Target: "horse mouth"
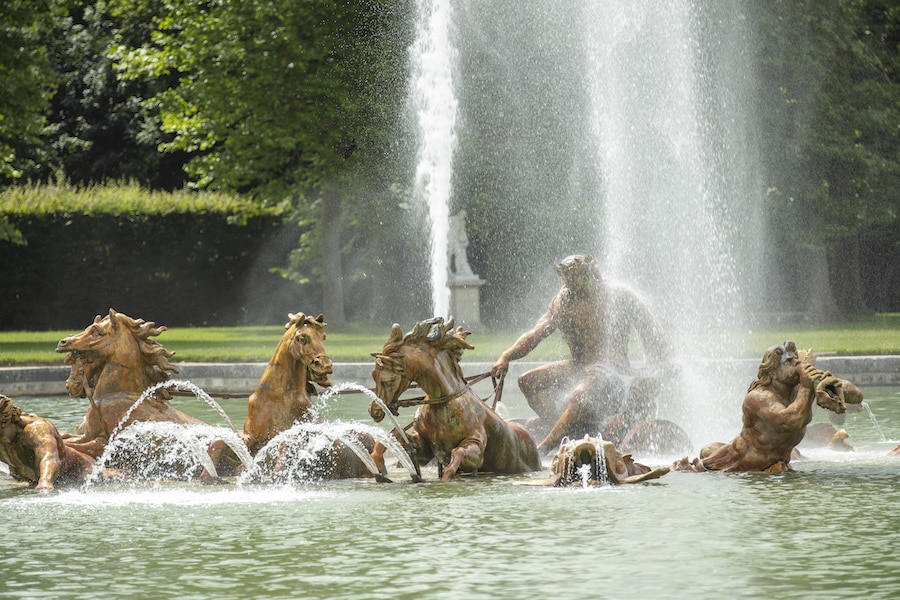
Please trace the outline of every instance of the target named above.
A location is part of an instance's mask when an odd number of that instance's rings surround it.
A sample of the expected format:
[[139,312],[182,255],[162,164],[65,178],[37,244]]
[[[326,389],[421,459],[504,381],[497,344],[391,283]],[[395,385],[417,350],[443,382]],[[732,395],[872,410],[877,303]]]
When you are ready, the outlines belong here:
[[324,365],[311,364],[308,369],[309,375],[311,380],[317,383],[327,382],[329,376],[334,372],[330,364]]
[[80,349],[65,345],[61,341],[57,347],[55,351],[58,353],[66,353],[70,354],[73,359],[80,358],[85,352],[85,350]]
[[85,347],[78,347],[77,343],[81,340],[75,340],[70,337],[69,338],[65,338],[59,341],[55,350],[58,353],[71,353],[73,357],[77,357],[91,350],[91,345],[89,344]]

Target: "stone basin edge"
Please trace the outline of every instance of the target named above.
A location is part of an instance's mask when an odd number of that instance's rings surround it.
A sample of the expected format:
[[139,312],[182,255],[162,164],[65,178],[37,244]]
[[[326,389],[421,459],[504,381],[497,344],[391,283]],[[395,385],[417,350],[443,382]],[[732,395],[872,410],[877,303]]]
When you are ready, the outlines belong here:
[[[171,379],[189,380],[209,393],[250,394],[255,388],[266,366],[265,362],[243,363],[172,363],[180,370]],[[868,386],[900,386],[900,355],[878,356],[823,356],[818,358],[817,366],[864,388]],[[0,367],[0,392],[12,398],[23,396],[66,396],[65,381],[69,373],[68,365],[53,366],[28,366]],[[759,359],[684,359],[679,361],[679,365],[713,369],[722,376],[738,378],[742,381],[751,381],[759,364]],[[371,372],[374,365],[370,362],[334,362],[333,383],[352,382],[372,388]],[[463,360],[461,364],[465,375],[475,375],[488,372],[492,363]],[[516,361],[510,364],[509,379],[510,383],[522,373],[541,364],[540,362]]]

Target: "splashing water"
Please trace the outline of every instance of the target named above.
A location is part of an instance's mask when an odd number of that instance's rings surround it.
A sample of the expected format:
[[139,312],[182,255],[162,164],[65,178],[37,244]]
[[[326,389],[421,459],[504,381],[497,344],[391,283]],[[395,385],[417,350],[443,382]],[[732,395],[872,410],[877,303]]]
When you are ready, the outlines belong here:
[[596,436],[597,441],[595,445],[596,453],[596,457],[595,461],[597,469],[597,475],[601,486],[609,485],[609,479],[602,436],[599,432]]
[[221,439],[234,449],[237,456],[246,456],[245,468],[254,468],[246,447],[235,432],[224,427],[201,424],[181,424],[170,422],[147,422],[137,421],[124,428],[107,444],[96,465],[84,483],[86,488],[98,482],[106,476],[108,466],[127,474],[129,479],[136,481],[183,479],[193,479],[205,468],[214,478],[218,475],[207,449],[214,440]]
[[869,417],[877,436],[878,436],[880,442],[884,442],[888,441],[871,408],[867,402],[864,401],[860,403],[864,409]]
[[[368,452],[359,440],[359,436],[367,434],[397,452],[402,464],[406,455],[405,467],[413,475],[415,470],[408,456],[391,436],[381,428],[363,424],[338,422],[296,423],[289,429],[280,433],[263,447],[254,458],[258,474],[267,473],[275,480],[280,482],[321,480],[327,477],[335,442],[341,443],[353,452],[373,475],[378,475],[378,469]],[[245,483],[251,478],[242,474],[237,483]]]
[[229,426],[233,432],[237,433],[235,426],[222,407],[208,394],[203,390],[190,381],[180,380],[168,380],[170,381],[161,382],[147,388],[133,405],[126,412],[113,430],[109,438],[110,443],[114,439],[124,424],[128,422],[132,413],[146,400],[152,397],[161,389],[174,389],[193,393],[196,397],[203,400],[219,414]]
[[579,447],[589,442],[590,436],[586,435],[583,440],[573,442],[566,436],[561,442],[561,447],[569,445],[572,449],[572,456],[566,456],[565,473],[569,474],[569,482],[573,483],[580,479],[583,488],[589,487],[592,481],[596,481],[597,485],[602,487],[609,484],[609,479],[602,437],[599,433],[593,440],[593,452],[590,462],[584,462],[576,466],[577,461],[584,459],[579,456]]
[[[91,485],[101,478],[107,465],[111,463],[127,465],[129,475],[147,479],[179,478],[190,475],[198,464],[213,477],[217,477],[217,471],[207,451],[209,444],[216,439],[221,439],[232,449],[246,469],[253,470],[254,464],[249,452],[231,420],[221,406],[201,388],[190,381],[170,380],[148,387],[126,412],[114,428],[103,452],[91,474],[86,480],[86,485]],[[200,424],[184,425],[168,422],[136,422],[125,428],[134,411],[146,400],[153,397],[160,389],[172,389],[193,393],[195,397],[203,400],[221,416],[231,429]],[[128,456],[137,450],[138,456]]]
[[582,483],[582,488],[588,488],[591,477],[591,464],[584,464],[577,468],[577,471],[580,475]]
[[[369,435],[387,447],[414,478],[419,477],[418,468],[398,440],[380,428],[357,423],[331,422],[297,423],[271,440],[255,456],[251,456],[240,435],[222,407],[203,390],[191,382],[172,380],[149,387],[128,410],[113,430],[105,449],[85,483],[86,488],[100,481],[109,466],[125,472],[134,480],[192,479],[204,470],[215,479],[218,475],[207,448],[213,441],[222,440],[234,451],[244,468],[237,482],[240,486],[261,476],[263,465],[273,465],[272,474],[276,479],[287,481],[324,479],[329,474],[328,457],[337,442],[350,449],[374,476],[379,471],[369,453],[359,440],[359,435]],[[134,411],[146,400],[153,397],[159,389],[174,389],[191,392],[211,406],[228,424],[229,428],[202,424],[181,424],[169,422],[134,422],[125,427]],[[357,384],[341,384],[330,389],[320,397],[320,405],[324,405],[341,392],[352,389],[362,391],[382,406],[408,444],[409,440],[394,417],[379,398],[366,388]]]
[[322,402],[329,400],[332,396],[336,396],[345,391],[357,391],[361,392],[371,400],[376,402],[393,424],[396,430],[406,444],[410,444],[410,440],[392,412],[390,411],[385,402],[369,389],[357,383],[342,383],[329,389],[320,396]]
[[[751,98],[741,16],[735,12],[687,2],[647,3],[620,1],[582,3],[591,105],[590,129],[597,163],[603,178],[599,206],[604,227],[600,234],[602,272],[633,287],[652,301],[660,319],[667,327],[679,358],[706,356],[711,348],[722,348],[740,334],[733,326],[746,321],[761,277],[760,255],[762,223],[750,114],[747,98]],[[661,402],[660,409],[678,414],[675,420],[687,427],[692,439],[716,439],[726,423],[698,399],[727,397],[707,362],[684,364],[681,387],[693,390],[672,395],[676,402]],[[703,282],[702,293],[698,293],[697,282]]]
[[[320,401],[324,403],[346,391],[360,391],[371,400],[378,404],[393,424],[393,429],[403,440],[407,447],[413,447],[404,429],[399,423],[382,399],[377,396],[372,390],[356,383],[346,382],[330,388],[320,396]],[[379,428],[373,427],[366,429],[376,440],[382,442],[400,462],[403,467],[408,470],[413,478],[421,479],[420,470],[410,455],[396,439]]]

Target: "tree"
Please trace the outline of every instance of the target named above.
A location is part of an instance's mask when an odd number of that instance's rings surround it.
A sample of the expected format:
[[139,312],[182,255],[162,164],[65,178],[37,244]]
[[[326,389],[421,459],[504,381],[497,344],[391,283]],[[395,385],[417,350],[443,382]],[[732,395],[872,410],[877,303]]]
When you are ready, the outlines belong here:
[[127,41],[135,46],[147,40],[150,34],[146,19],[127,20],[109,12],[104,1],[73,4],[67,14],[56,19],[54,28],[44,35],[43,46],[47,48],[49,60],[58,75],[59,84],[49,108],[44,138],[49,158],[27,177],[48,181],[61,172],[68,181],[80,185],[88,185],[109,180],[135,181],[149,188],[171,190],[183,187],[186,177],[182,167],[185,160],[183,153],[161,154],[156,147],[172,138],[161,133],[157,108],[142,102],[161,86],[166,87],[174,82],[158,79],[124,79],[114,68],[115,53],[110,50]]
[[[39,146],[39,136],[44,124],[44,110],[53,92],[54,74],[49,64],[44,48],[37,42],[43,29],[48,27],[58,6],[56,0],[8,0],[0,13],[0,101],[0,188],[6,187],[22,176],[23,169],[30,163],[22,157],[22,149]],[[19,244],[24,243],[22,236],[4,217],[0,217],[0,241],[11,241]]]
[[[884,0],[810,0],[802,2],[750,3],[760,38],[759,51],[761,104],[760,113],[766,133],[762,138],[769,177],[770,227],[782,258],[793,266],[789,269],[806,277],[794,291],[802,305],[817,321],[839,318],[842,309],[856,312],[864,310],[856,249],[861,231],[897,221],[900,216],[900,154],[900,53],[898,49],[900,10]],[[843,286],[835,285],[830,274],[840,271]]]
[[[147,102],[159,106],[163,130],[174,137],[160,149],[189,153],[188,172],[200,186],[249,193],[265,202],[293,201],[299,220],[318,224],[319,258],[335,261],[321,271],[327,296],[322,300],[330,322],[339,323],[344,320],[343,275],[339,262],[343,236],[340,228],[347,204],[355,199],[347,191],[360,189],[374,160],[383,160],[390,136],[404,82],[406,38],[403,34],[404,2],[370,1],[216,0],[198,3],[192,0],[160,1],[151,42],[137,48],[119,47],[120,67],[130,77],[177,77],[177,85],[159,92]],[[134,10],[135,2],[120,0],[115,3],[120,11]],[[144,8],[156,3],[146,0]]]
[[36,144],[44,124],[44,111],[52,95],[55,78],[47,58],[45,48],[38,43],[42,32],[49,27],[59,6],[55,0],[8,0],[0,13],[0,81],[3,87],[0,97],[0,185],[8,185],[20,176],[24,165],[22,159],[18,155],[21,148],[30,144]]

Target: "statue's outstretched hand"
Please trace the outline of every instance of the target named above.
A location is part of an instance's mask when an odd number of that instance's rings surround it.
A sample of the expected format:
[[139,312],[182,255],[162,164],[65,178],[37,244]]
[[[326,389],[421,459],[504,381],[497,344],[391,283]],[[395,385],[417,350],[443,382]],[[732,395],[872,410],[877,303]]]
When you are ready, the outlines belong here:
[[503,378],[508,370],[509,364],[509,360],[503,355],[497,360],[497,362],[491,367],[491,375],[496,378]]

